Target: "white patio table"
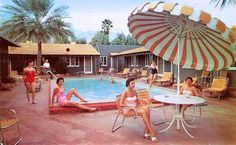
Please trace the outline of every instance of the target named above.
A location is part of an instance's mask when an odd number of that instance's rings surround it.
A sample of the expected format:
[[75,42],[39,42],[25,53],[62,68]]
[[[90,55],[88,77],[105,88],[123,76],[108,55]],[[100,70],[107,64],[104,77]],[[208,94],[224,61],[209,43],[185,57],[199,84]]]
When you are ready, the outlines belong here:
[[163,130],[162,130],[158,132],[163,132],[167,130],[172,126],[176,119],[177,123],[177,129],[180,129],[180,122],[185,132],[192,138],[194,138],[187,130],[185,126],[185,125],[191,128],[195,128],[195,126],[192,126],[186,123],[183,117],[183,109],[180,110],[180,105],[189,105],[200,104],[205,102],[205,99],[199,97],[186,95],[179,95],[179,97],[178,98],[177,94],[171,94],[167,95],[157,95],[152,98],[154,99],[161,102],[170,104],[174,104],[175,106],[175,111],[173,115],[173,118],[171,122],[168,127]]

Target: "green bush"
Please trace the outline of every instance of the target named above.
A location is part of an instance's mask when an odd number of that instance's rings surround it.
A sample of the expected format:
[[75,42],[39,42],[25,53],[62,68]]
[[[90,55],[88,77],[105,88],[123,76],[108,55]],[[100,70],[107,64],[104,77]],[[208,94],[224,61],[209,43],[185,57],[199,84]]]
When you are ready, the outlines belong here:
[[64,60],[61,60],[57,61],[54,67],[56,72],[56,73],[61,74],[66,74],[67,72],[67,64]]
[[11,77],[6,77],[8,78],[3,78],[2,81],[2,83],[15,83],[16,81],[16,79]]

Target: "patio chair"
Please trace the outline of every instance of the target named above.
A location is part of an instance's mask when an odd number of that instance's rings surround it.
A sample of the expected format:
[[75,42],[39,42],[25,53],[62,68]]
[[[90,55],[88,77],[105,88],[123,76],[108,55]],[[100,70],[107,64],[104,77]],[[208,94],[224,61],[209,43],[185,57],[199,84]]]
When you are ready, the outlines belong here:
[[17,119],[16,112],[12,109],[0,108],[0,127],[1,137],[3,141],[3,143],[4,145],[8,144],[6,142],[6,137],[5,139],[6,135],[4,138],[4,133],[3,129],[10,128],[10,127],[12,128],[11,126],[15,125],[17,126],[17,130],[19,137],[18,135],[18,139],[15,144],[15,145],[21,142],[22,138],[22,137],[19,126],[18,121],[18,117]]
[[162,78],[160,79],[155,80],[154,82],[156,83],[160,83],[162,87],[163,83],[167,83],[171,84],[171,80],[172,74],[171,72],[164,72]]
[[141,69],[141,73],[139,77],[140,77],[140,81],[141,80],[148,82],[149,78],[148,75],[148,71],[143,69],[142,71]]
[[227,76],[227,70],[221,70],[220,69],[218,78],[226,78]]
[[202,83],[204,88],[206,85],[206,81],[208,77],[210,72],[208,71],[204,71],[203,69],[201,76],[201,85]]
[[[191,123],[195,122],[196,118],[197,117],[201,117],[202,113],[202,108],[203,106],[207,106],[208,105],[205,101],[204,103],[193,105],[190,107],[187,108],[191,108],[192,108],[192,112],[190,114],[186,114],[186,113],[183,115],[192,116],[192,119],[190,123]],[[201,95],[201,91],[198,89],[197,89],[199,92]],[[197,112],[198,109],[198,114]],[[190,109],[186,109],[188,110]]]
[[[196,77],[192,77],[193,81],[192,84],[194,85],[197,81],[198,78]],[[184,86],[185,84],[186,86],[186,82],[184,80],[183,82],[179,84],[180,88]],[[176,88],[178,84],[173,84],[173,88]]]
[[130,68],[124,68],[123,72],[117,73],[117,76],[120,77],[128,77],[129,72]]
[[146,105],[151,108],[150,109],[158,108],[162,108],[162,109],[164,115],[164,119],[163,121],[154,123],[156,125],[161,124],[167,122],[167,118],[165,109],[164,108],[164,104],[162,103],[157,103],[159,104],[155,103],[156,104],[152,103],[152,100],[149,94],[149,91],[146,89],[138,89],[137,92],[137,96],[139,100],[141,105]]
[[[139,124],[138,122],[138,118],[141,118],[136,111],[137,110],[134,110],[135,114],[133,115],[125,115],[122,110],[119,104],[121,99],[121,95],[117,95],[119,96],[116,96],[116,101],[118,112],[114,121],[112,128],[112,133],[116,131],[122,127],[124,123],[125,119],[129,118],[133,118],[136,122],[136,125],[141,134],[142,136],[143,134],[143,130]],[[118,125],[117,125],[119,118],[122,118],[121,123]]]
[[219,97],[217,97],[219,101],[221,97],[223,94],[224,96],[224,94],[228,87],[228,78],[213,78],[213,81],[211,87],[204,89],[203,90],[203,97],[205,97],[205,93],[207,92],[211,94],[211,95],[215,94]]
[[18,81],[19,81],[23,80],[23,76],[18,74],[17,70],[12,70],[10,73],[10,77],[14,78]]
[[129,71],[129,77],[132,77],[137,79],[139,76],[139,69],[138,68],[134,68],[130,73]]

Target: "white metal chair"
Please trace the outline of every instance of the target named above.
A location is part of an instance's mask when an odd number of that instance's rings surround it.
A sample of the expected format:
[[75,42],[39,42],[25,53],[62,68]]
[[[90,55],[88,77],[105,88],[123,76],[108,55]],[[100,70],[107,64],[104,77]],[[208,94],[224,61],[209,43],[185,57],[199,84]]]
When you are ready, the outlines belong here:
[[[139,116],[135,109],[132,110],[136,113],[132,115],[125,115],[122,110],[122,109],[119,104],[121,99],[121,95],[117,95],[119,96],[116,96],[116,101],[118,112],[112,127],[112,133],[116,131],[122,127],[126,118],[133,118],[136,122],[137,127],[141,134],[143,134],[143,130],[140,126],[137,119],[142,117],[140,116]],[[118,125],[117,125],[119,118],[122,118],[121,123]]]
[[10,127],[14,125],[18,126],[17,127],[18,132],[19,136],[17,141],[16,141],[15,145],[19,143],[20,143],[21,139],[22,141],[22,136],[20,130],[18,122],[19,122],[18,118],[17,118],[15,110],[12,109],[0,108],[0,129],[1,135],[3,142],[4,145],[6,145],[6,140],[4,136],[3,129],[9,128]]

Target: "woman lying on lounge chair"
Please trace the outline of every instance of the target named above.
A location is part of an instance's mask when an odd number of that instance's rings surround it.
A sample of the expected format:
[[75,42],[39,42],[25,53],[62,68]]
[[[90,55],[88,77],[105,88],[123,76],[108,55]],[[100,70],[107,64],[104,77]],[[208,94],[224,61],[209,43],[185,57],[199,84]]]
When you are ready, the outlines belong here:
[[134,90],[135,84],[134,78],[129,78],[126,82],[126,86],[128,89],[123,92],[122,95],[119,105],[122,108],[124,116],[125,115],[131,115],[135,114],[136,111],[137,113],[137,114],[141,116],[145,125],[145,130],[144,137],[146,138],[150,138],[152,142],[153,141],[157,141],[154,130],[151,128],[150,119],[150,111],[148,107],[147,106],[143,106],[139,105],[139,101],[138,100],[136,91]]
[[79,99],[80,99],[81,102],[87,103],[87,102],[84,98],[80,97],[78,93],[77,93],[75,89],[72,88],[67,94],[67,95],[64,94],[65,92],[64,88],[62,87],[64,82],[64,79],[62,78],[58,78],[56,84],[57,82],[57,87],[54,89],[52,97],[52,104],[53,106],[55,96],[57,96],[59,105],[62,106],[75,106],[81,109],[87,110],[90,111],[94,111],[98,108],[91,108],[83,105],[78,102],[71,101],[72,94],[73,95],[74,95]]

